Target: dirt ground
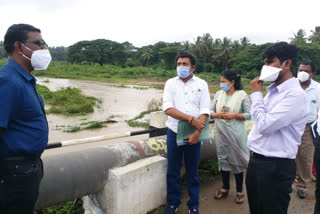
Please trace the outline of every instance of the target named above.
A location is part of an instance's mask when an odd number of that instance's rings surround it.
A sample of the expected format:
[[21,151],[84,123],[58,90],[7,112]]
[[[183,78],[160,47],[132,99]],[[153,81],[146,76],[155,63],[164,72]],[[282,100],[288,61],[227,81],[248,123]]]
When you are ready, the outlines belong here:
[[[236,194],[234,177],[230,175],[230,189],[228,197],[224,199],[220,200],[216,200],[213,198],[214,194],[222,185],[221,175],[211,178],[204,182],[201,183],[200,192],[200,205],[199,210],[201,214],[249,214],[248,202],[246,197],[244,203],[240,205],[235,203],[234,200]],[[293,185],[293,191],[291,195],[291,199],[289,207],[288,214],[313,214],[313,210],[315,202],[315,197],[314,193],[315,189],[315,183],[313,182],[309,184],[309,194],[307,199],[300,199],[297,195],[295,185]],[[188,214],[188,209],[186,203],[188,199],[188,195],[187,190],[185,185],[183,185],[183,195],[182,202],[177,213],[175,214]],[[162,207],[150,213],[151,214],[163,214],[164,207]],[[244,191],[246,194],[245,184],[244,186]]]

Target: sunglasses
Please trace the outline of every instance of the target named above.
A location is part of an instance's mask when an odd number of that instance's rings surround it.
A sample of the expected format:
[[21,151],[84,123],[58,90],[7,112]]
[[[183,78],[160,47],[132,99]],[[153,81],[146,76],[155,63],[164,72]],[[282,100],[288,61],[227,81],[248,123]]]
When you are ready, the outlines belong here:
[[47,48],[48,47],[47,43],[43,40],[35,40],[33,41],[25,41],[31,43],[32,43],[42,48]]

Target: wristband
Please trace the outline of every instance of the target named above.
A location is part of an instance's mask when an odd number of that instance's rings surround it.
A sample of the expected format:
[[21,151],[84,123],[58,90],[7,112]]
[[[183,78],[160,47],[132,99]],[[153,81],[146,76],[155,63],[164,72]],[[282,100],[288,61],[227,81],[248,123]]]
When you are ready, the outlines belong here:
[[191,124],[193,119],[193,117],[190,117],[188,121],[189,124]]

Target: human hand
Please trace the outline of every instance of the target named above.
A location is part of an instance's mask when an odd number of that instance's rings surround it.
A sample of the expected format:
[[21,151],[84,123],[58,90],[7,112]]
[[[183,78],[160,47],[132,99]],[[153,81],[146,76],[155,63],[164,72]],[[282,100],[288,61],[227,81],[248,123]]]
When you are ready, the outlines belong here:
[[194,133],[186,137],[185,139],[188,143],[192,145],[192,144],[196,144],[198,143],[199,135],[200,137],[200,132],[195,131]]
[[250,83],[250,86],[253,92],[262,92],[263,86],[263,81],[259,80],[259,77],[254,78]]
[[201,131],[202,131],[203,127],[204,129],[205,124],[206,123],[204,123],[198,119],[197,118],[193,118],[191,122],[192,127],[193,126],[197,129]]
[[236,118],[236,113],[230,112],[222,112],[222,119],[230,120]]
[[222,119],[223,113],[221,110],[220,112],[214,113],[216,112],[212,112],[210,116],[212,117],[210,118],[217,118]]

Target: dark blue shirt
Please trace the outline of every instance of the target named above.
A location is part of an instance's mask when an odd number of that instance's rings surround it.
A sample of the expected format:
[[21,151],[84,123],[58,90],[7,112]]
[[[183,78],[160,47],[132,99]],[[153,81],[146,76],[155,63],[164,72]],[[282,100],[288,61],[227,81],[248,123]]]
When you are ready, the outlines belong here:
[[0,136],[0,158],[2,157],[26,155],[40,155],[46,147],[48,140],[48,126],[45,114],[43,101],[36,91],[36,79],[13,60],[9,59],[8,60],[7,64],[0,68],[0,126],[2,129],[2,133]]

